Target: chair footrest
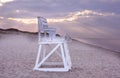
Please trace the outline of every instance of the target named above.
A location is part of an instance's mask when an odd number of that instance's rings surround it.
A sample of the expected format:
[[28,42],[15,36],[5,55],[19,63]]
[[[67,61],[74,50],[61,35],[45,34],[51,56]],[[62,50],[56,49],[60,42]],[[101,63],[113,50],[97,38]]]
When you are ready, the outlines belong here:
[[33,70],[43,71],[47,71],[46,72],[48,71],[57,72],[65,72],[69,71],[69,69],[61,68],[34,68]]

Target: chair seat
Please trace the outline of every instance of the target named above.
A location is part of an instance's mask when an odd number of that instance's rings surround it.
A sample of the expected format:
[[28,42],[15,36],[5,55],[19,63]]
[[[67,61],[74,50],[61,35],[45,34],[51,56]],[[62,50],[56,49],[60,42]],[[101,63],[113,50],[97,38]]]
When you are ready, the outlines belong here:
[[49,28],[45,28],[44,31],[56,31],[56,28],[52,28],[48,27]]
[[39,44],[51,44],[62,43],[66,42],[65,38],[59,37],[49,38],[51,37],[42,37],[41,39],[40,37]]

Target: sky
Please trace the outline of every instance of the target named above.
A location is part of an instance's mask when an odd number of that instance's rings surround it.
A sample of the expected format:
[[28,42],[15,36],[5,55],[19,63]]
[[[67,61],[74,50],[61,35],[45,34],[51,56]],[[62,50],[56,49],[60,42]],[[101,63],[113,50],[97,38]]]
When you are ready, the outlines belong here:
[[120,17],[120,0],[0,0],[0,28],[6,29],[9,28],[16,28],[20,30],[33,32],[37,32],[37,16],[41,16],[47,18],[48,22],[51,27],[53,27],[57,28],[57,32],[63,34],[68,34],[73,37],[92,38],[120,38],[120,30],[119,32],[120,26],[120,21],[119,23]]

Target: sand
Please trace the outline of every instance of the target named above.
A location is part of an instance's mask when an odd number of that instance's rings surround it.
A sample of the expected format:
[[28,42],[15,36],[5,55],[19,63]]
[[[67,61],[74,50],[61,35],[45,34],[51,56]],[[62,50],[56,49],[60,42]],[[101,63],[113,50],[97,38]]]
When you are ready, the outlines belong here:
[[49,72],[33,71],[34,66],[37,54],[38,46],[37,37],[38,36],[34,34],[22,33],[18,33],[14,32],[16,33],[11,33],[3,34],[5,33],[0,33],[0,78],[120,78],[120,53],[114,52],[115,51],[110,51],[99,47],[86,44],[83,43],[76,40],[71,40],[73,41],[68,43],[70,51],[72,62],[72,70],[68,72]]

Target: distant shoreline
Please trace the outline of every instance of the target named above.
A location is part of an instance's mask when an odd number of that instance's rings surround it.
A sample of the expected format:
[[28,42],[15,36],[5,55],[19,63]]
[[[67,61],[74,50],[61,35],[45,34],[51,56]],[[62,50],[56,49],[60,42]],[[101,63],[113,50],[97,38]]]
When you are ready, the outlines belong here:
[[113,50],[109,48],[107,48],[101,45],[97,44],[95,44],[85,41],[75,38],[72,39],[74,40],[84,44],[92,46],[106,50],[113,52],[117,52],[120,53],[120,51],[116,50]]

